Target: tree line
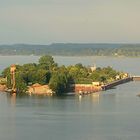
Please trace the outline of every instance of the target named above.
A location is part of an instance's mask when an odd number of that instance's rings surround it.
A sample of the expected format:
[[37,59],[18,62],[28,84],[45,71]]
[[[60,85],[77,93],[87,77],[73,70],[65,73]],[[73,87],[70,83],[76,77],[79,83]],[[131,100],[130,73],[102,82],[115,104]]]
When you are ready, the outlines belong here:
[[135,57],[139,57],[140,55],[140,44],[89,44],[91,43],[84,44],[64,43],[54,43],[56,44],[44,45],[38,45],[21,44],[7,45],[0,45],[0,54],[3,55],[40,55],[49,54],[54,55],[73,56],[120,56]]

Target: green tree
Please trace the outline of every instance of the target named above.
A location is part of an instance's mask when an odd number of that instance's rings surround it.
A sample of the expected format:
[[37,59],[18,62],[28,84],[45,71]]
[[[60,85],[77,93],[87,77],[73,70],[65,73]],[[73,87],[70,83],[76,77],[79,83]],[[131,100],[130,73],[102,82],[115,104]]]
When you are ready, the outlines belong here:
[[16,73],[16,88],[18,93],[25,93],[27,91],[27,87],[26,80],[25,82],[22,76],[21,77],[22,73],[21,72],[17,72],[19,73]]
[[57,67],[57,63],[55,63],[53,57],[48,55],[43,55],[45,56],[40,57],[39,62],[39,67],[40,67],[44,69],[50,70],[51,68],[51,70],[55,67]]
[[56,95],[63,95],[66,91],[67,93],[68,82],[68,78],[66,74],[60,72],[57,72],[53,73],[49,83],[50,88],[54,91],[55,91]]

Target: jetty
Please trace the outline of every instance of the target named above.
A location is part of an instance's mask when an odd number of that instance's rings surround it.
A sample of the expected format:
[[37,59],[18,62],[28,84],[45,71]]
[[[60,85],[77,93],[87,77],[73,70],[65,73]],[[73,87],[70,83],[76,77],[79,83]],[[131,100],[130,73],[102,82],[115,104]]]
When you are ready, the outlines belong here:
[[128,82],[133,81],[133,77],[126,77],[126,78],[114,81],[110,83],[106,84],[102,86],[102,90],[107,90],[112,88],[118,85],[123,84]]
[[133,81],[140,81],[140,76],[133,76],[132,79],[133,77]]
[[127,83],[133,81],[140,81],[140,76],[132,76],[128,77],[118,80],[112,82],[104,85],[102,86],[102,90],[106,90],[114,88],[114,87],[119,85],[122,84]]

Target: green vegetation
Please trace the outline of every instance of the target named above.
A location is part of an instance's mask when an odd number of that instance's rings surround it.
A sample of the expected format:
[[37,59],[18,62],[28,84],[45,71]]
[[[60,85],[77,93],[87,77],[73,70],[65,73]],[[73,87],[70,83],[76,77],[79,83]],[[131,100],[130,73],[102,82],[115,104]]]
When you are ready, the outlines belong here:
[[3,55],[44,55],[48,54],[53,55],[74,56],[119,56],[136,57],[140,57],[140,44],[77,44],[67,43],[69,44],[61,43],[55,43],[57,44],[45,45],[33,45],[23,44],[5,45],[0,45],[0,54]]
[[[90,84],[94,81],[96,82],[107,83],[115,80],[117,75],[121,75],[120,73],[114,70],[110,67],[102,68],[98,68],[93,71],[92,71],[90,67],[86,67],[81,64],[72,65],[67,67],[63,66],[58,66],[54,61],[53,57],[51,56],[45,55],[40,58],[38,63],[33,63],[25,64],[21,66],[20,65],[16,65],[16,87],[18,92],[24,92],[27,90],[27,86],[37,83],[42,84],[48,84],[51,89],[58,95],[68,92],[68,91],[70,84]],[[7,77],[7,87],[10,88],[11,88],[11,81],[10,68],[8,67],[2,72],[2,76],[5,77]]]

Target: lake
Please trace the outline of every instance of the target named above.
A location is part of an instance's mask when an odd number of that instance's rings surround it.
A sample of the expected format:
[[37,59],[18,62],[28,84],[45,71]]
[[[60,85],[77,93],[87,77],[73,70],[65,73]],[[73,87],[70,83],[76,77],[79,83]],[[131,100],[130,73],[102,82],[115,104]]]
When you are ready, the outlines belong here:
[[[58,97],[27,96],[11,96],[5,93],[0,93],[0,140],[40,140],[98,140],[140,140],[140,98],[136,95],[140,93],[140,82],[131,82],[121,85],[120,85],[113,89],[101,92],[98,94],[94,94],[86,96],[80,98],[76,96]],[[97,66],[111,66],[118,70],[123,71],[129,72],[133,75],[140,75],[140,58],[122,58],[100,57],[64,57],[56,56],[55,60],[61,65],[65,64],[66,65],[78,63],[82,63],[85,65],[92,65],[96,63]],[[9,65],[14,63],[18,64],[22,64],[30,62],[36,62],[39,57],[35,56],[0,56],[0,68],[1,70]]]

